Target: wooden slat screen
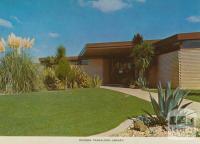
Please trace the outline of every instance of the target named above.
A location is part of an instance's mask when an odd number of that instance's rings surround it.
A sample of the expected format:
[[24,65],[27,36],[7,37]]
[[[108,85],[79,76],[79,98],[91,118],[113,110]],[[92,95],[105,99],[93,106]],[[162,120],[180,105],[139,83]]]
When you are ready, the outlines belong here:
[[176,51],[172,52],[164,54],[158,56],[158,81],[161,81],[163,86],[165,86],[168,81],[171,81],[171,83],[173,87],[177,87],[179,84],[179,57],[178,59],[179,55],[179,51]]
[[180,86],[184,89],[199,89],[200,87],[200,49],[198,48],[194,48],[192,49],[188,48],[186,49],[181,49],[180,52]]

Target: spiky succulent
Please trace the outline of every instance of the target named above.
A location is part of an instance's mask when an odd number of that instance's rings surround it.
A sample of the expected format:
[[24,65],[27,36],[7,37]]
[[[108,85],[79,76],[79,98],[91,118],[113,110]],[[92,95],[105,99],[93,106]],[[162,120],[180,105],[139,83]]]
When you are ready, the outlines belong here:
[[189,91],[187,91],[187,92],[180,89],[179,87],[174,90],[174,92],[171,88],[171,85],[169,81],[166,86],[165,92],[163,91],[161,83],[158,84],[158,101],[156,101],[154,97],[150,94],[151,103],[156,117],[153,117],[149,112],[145,111],[151,118],[155,119],[158,123],[158,124],[165,125],[167,124],[167,117],[169,113],[170,112],[176,109],[178,109],[177,110],[186,108],[187,106],[191,104],[191,102],[181,105],[182,102],[184,98],[188,95]]

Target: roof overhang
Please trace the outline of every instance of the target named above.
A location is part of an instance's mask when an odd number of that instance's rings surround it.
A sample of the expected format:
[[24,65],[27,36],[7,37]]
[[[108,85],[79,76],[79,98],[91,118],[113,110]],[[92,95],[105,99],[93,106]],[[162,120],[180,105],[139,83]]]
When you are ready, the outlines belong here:
[[[94,43],[89,43],[85,45],[85,46],[80,53],[79,56],[72,57],[68,57],[68,60],[71,61],[78,61],[82,59],[93,58],[112,57],[129,57],[131,54],[132,50],[134,47],[132,41],[124,41],[122,42],[114,42]],[[144,41],[151,42],[155,48],[155,51],[156,55],[157,55],[174,51],[181,49],[182,41],[189,40],[200,40],[200,32],[194,32],[192,33],[185,33],[177,34],[161,40],[146,40]],[[40,59],[41,62],[44,59]]]
[[[80,54],[80,56],[84,58],[101,57],[113,57],[118,56],[116,57],[125,56],[129,57],[132,51],[133,46],[134,48],[132,41],[126,41],[124,42],[115,42],[99,43],[91,43],[87,44]],[[154,40],[146,40],[153,43],[153,42],[157,42]]]
[[155,43],[156,53],[159,54],[165,53],[178,50],[181,48],[182,42],[182,41],[189,40],[200,40],[200,32],[196,32],[192,33],[183,33],[177,34],[172,36],[159,41]]

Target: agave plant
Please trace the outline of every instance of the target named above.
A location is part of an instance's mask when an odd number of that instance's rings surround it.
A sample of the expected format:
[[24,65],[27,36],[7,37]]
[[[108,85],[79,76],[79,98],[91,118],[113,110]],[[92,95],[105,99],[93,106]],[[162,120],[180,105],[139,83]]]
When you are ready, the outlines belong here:
[[147,86],[147,82],[145,78],[141,77],[139,77],[135,83],[139,88],[145,89]]
[[179,87],[172,91],[170,82],[168,82],[166,86],[165,93],[162,88],[161,83],[159,83],[158,88],[158,100],[157,102],[151,94],[150,95],[151,103],[156,117],[153,117],[149,112],[145,111],[150,117],[157,121],[158,124],[163,125],[167,125],[167,117],[169,113],[170,112],[176,109],[178,110],[186,108],[187,106],[191,104],[191,102],[187,103],[183,105],[181,105],[184,98],[188,95],[189,91],[187,91],[187,92],[180,89]]

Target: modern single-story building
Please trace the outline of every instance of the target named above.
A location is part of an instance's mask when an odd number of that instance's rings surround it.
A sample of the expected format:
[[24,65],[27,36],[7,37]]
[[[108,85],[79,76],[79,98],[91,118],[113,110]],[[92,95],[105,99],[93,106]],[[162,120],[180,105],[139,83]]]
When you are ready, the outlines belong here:
[[[152,43],[155,48],[155,55],[153,59],[150,67],[147,71],[146,75],[148,79],[149,85],[152,87],[156,87],[159,80],[164,84],[168,81],[171,81],[173,87],[179,86],[184,89],[200,89],[200,32],[195,32],[193,33],[184,33],[178,34],[159,40],[145,40]],[[79,56],[73,57],[68,57],[69,61],[73,64],[79,65],[88,73],[92,75],[99,75],[102,80],[104,85],[111,84],[122,84],[132,80],[134,80],[134,66],[132,63],[133,59],[131,56],[132,49],[134,48],[132,41],[124,41],[122,42],[91,43],[86,44],[82,51],[80,52]]]

